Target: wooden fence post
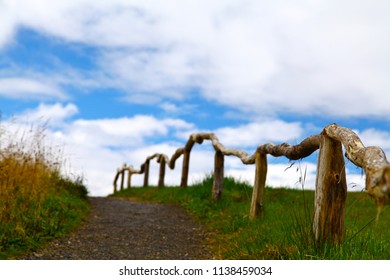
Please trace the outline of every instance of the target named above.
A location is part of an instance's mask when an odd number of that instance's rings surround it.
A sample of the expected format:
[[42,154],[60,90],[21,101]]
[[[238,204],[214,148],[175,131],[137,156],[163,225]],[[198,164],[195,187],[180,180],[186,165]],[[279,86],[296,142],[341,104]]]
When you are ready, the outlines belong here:
[[267,156],[265,153],[257,152],[256,154],[255,165],[256,163],[255,180],[253,189],[252,198],[250,212],[250,217],[252,220],[258,216],[263,213],[263,201],[265,186],[267,171]]
[[189,164],[190,158],[190,152],[192,151],[185,150],[183,154],[183,155],[182,174],[180,187],[182,188],[186,188],[188,185]]
[[164,157],[162,156],[160,156],[159,160],[160,164],[159,177],[158,186],[159,188],[164,187],[164,182],[165,172],[166,162]]
[[212,196],[214,200],[218,200],[221,198],[224,179],[224,156],[222,152],[221,151],[217,151],[215,152],[214,173],[214,178]]
[[148,187],[149,185],[149,176],[150,162],[151,161],[147,160],[144,165],[144,180],[143,187]]
[[132,171],[130,167],[127,171],[128,171],[127,186],[128,189],[131,188],[131,181]]
[[120,173],[120,169],[117,169],[117,172],[115,177],[114,180],[113,184],[114,188],[114,193],[118,192],[117,191],[117,182],[119,178]]
[[331,244],[340,243],[344,237],[344,214],[347,191],[344,157],[342,150],[342,146],[340,142],[331,138],[323,130],[322,134],[318,159],[317,170],[315,198],[315,203],[313,229],[317,242],[323,243],[330,239]]
[[124,188],[124,183],[125,171],[123,168],[121,171],[121,181],[120,190],[122,191]]

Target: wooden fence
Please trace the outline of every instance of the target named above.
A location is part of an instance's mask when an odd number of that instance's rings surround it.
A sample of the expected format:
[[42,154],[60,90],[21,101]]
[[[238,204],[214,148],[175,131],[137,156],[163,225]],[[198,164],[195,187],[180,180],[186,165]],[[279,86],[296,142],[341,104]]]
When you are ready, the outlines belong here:
[[325,127],[321,134],[310,136],[297,145],[292,145],[285,143],[277,145],[271,143],[260,145],[252,155],[240,150],[227,148],[220,143],[216,135],[212,133],[204,133],[192,134],[184,147],[177,149],[170,159],[166,154],[155,154],[148,157],[138,171],[132,166],[125,165],[117,171],[114,181],[114,192],[117,192],[117,181],[121,178],[120,189],[124,188],[125,173],[127,173],[127,187],[131,188],[131,178],[133,174],[144,174],[144,187],[148,187],[150,161],[155,158],[160,165],[158,187],[164,187],[165,167],[169,165],[169,169],[174,169],[176,160],[183,154],[182,174],[180,186],[184,188],[188,186],[188,179],[190,156],[191,150],[195,143],[201,144],[205,140],[210,140],[215,150],[214,163],[214,180],[212,190],[212,196],[214,200],[219,200],[222,194],[224,175],[224,156],[236,156],[245,164],[256,164],[255,177],[250,210],[251,219],[257,217],[263,210],[264,191],[267,173],[267,154],[277,157],[284,156],[291,160],[296,160],[305,158],[320,148],[317,165],[316,187],[315,194],[313,228],[317,241],[322,242],[329,240],[333,243],[339,243],[344,238],[344,213],[347,191],[346,175],[343,151],[344,147],[346,157],[357,166],[362,168],[366,175],[366,192],[375,199],[377,210],[377,220],[384,205],[390,204],[390,165],[382,149],[378,147],[365,147],[357,135],[352,130],[334,124]]

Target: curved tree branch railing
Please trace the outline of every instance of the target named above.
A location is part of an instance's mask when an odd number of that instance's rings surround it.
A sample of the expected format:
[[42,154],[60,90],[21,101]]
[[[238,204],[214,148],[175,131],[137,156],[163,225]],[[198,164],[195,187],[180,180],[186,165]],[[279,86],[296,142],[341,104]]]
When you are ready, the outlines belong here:
[[332,124],[324,128],[323,134],[332,139],[341,143],[345,149],[345,156],[357,166],[362,168],[366,175],[366,192],[375,199],[377,207],[377,220],[379,217],[380,212],[384,205],[390,204],[390,166],[387,160],[384,152],[380,147],[374,146],[365,147],[360,139],[352,130]]
[[125,172],[128,172],[128,187],[131,187],[131,174],[144,174],[144,187],[148,186],[150,160],[157,158],[160,167],[158,187],[164,187],[165,166],[168,165],[170,169],[174,169],[176,160],[183,154],[182,174],[180,186],[184,188],[188,185],[189,164],[191,151],[195,143],[202,144],[204,140],[210,140],[215,151],[214,164],[214,178],[212,194],[213,200],[221,198],[224,176],[224,156],[235,156],[241,160],[243,164],[256,164],[255,180],[250,211],[250,218],[255,218],[262,212],[264,191],[267,172],[267,154],[277,157],[284,156],[291,160],[296,160],[304,158],[310,155],[318,149],[321,149],[318,157],[313,228],[317,240],[322,242],[329,239],[334,243],[340,242],[344,236],[344,212],[347,190],[344,157],[342,151],[342,145],[346,152],[346,157],[352,162],[363,169],[366,175],[366,192],[375,199],[377,210],[377,220],[384,205],[390,204],[390,166],[382,149],[378,147],[365,147],[357,135],[352,130],[332,124],[325,127],[321,134],[310,136],[295,146],[285,143],[278,145],[270,143],[258,146],[254,154],[250,155],[243,151],[225,147],[213,133],[203,133],[191,134],[185,146],[176,150],[170,159],[166,154],[155,154],[148,157],[139,170],[135,170],[132,166],[124,166],[118,170],[114,180],[114,192],[117,192],[117,181],[121,176],[121,189],[123,189]]

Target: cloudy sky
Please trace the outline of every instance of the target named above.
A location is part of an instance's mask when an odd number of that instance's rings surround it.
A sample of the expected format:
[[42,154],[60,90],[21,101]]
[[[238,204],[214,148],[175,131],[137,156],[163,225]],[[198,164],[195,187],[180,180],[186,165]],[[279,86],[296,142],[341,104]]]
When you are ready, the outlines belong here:
[[[46,134],[55,145],[62,145],[72,171],[84,175],[92,195],[106,195],[112,192],[112,183],[116,169],[125,162],[137,167],[150,155],[160,152],[170,155],[186,142],[191,132],[214,131],[225,146],[241,149],[252,154],[258,145],[269,142],[297,144],[309,135],[320,133],[324,126],[334,122],[355,130],[366,145],[378,145],[390,153],[390,16],[390,2],[386,0],[317,0],[282,1],[276,0],[79,0],[0,0],[0,108],[3,123],[15,122],[19,125],[48,121]],[[303,172],[307,173],[305,187],[310,188],[314,183],[316,154],[285,170],[290,164],[286,159],[270,157],[267,183],[276,186],[300,187],[299,180]],[[194,147],[190,167],[191,181],[198,180],[213,169],[213,151],[209,142]],[[236,158],[225,158],[226,173],[253,183],[254,166],[245,166]],[[359,190],[363,189],[361,170],[347,162],[348,181],[350,186],[356,183]],[[176,185],[180,183],[180,159],[174,171],[167,170],[166,183]],[[157,184],[158,167],[156,162],[151,173],[151,182]],[[141,184],[143,176],[135,176],[133,182]]]

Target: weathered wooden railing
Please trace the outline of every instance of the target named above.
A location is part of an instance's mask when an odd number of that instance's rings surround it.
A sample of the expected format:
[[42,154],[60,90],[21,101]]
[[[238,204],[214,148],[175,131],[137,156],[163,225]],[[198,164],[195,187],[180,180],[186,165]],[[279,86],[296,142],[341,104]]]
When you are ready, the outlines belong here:
[[318,158],[316,184],[313,228],[316,238],[320,243],[329,240],[333,243],[338,243],[344,238],[344,212],[347,190],[345,167],[342,147],[344,146],[346,157],[352,162],[363,169],[366,175],[366,192],[375,199],[377,210],[377,220],[383,206],[390,203],[390,166],[382,149],[378,147],[365,147],[357,135],[352,130],[332,124],[323,129],[322,134],[310,136],[297,145],[293,146],[286,143],[276,145],[271,143],[260,145],[252,155],[240,150],[227,148],[221,144],[216,136],[212,133],[204,133],[192,134],[184,147],[177,149],[170,159],[166,154],[155,154],[148,157],[139,170],[134,169],[133,166],[124,166],[118,170],[114,180],[114,192],[117,192],[117,181],[121,177],[121,189],[123,189],[125,173],[128,173],[127,187],[131,187],[131,175],[136,174],[144,174],[144,187],[148,186],[150,161],[155,158],[160,165],[158,187],[164,187],[165,165],[174,170],[176,160],[183,154],[182,174],[180,186],[184,188],[188,185],[189,162],[191,150],[195,143],[201,144],[205,140],[210,140],[215,150],[214,169],[214,179],[212,191],[212,197],[216,200],[221,197],[224,177],[224,156],[236,156],[245,164],[256,164],[255,179],[250,210],[251,220],[263,212],[263,200],[267,171],[267,154],[277,157],[284,156],[291,160],[298,160],[308,156],[318,149],[320,149]]

